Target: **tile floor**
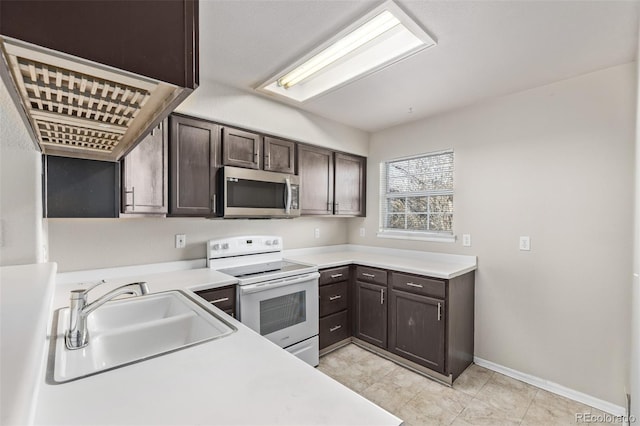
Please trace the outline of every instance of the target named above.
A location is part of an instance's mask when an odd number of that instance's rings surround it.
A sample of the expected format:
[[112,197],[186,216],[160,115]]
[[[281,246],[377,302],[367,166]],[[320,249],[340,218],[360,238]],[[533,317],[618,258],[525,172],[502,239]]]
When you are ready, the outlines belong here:
[[318,369],[331,377],[404,420],[406,426],[429,425],[538,425],[542,426],[587,424],[595,425],[612,423],[596,423],[576,422],[576,413],[590,413],[594,416],[604,414],[599,410],[548,392],[530,385],[472,364],[454,383],[452,388],[437,383],[359,347],[352,343],[321,358]]

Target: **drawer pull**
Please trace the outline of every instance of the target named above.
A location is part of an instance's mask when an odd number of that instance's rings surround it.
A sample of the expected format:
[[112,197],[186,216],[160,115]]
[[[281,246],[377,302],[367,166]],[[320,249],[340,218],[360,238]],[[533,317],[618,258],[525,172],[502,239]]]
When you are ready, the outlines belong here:
[[331,332],[337,331],[338,330],[342,328],[342,325],[339,325],[332,327],[328,330]]
[[375,278],[375,274],[363,273],[362,274],[363,276],[371,278]]
[[420,288],[423,288],[423,285],[421,284],[416,284],[412,282],[407,282],[406,285],[408,286]]
[[343,276],[343,274],[341,273],[337,273],[339,274],[333,274],[329,276],[333,279],[338,278]]
[[334,295],[336,296],[331,296],[329,297],[329,301],[332,301],[340,299],[343,296],[339,295]]
[[223,298],[217,299],[209,302],[212,304],[219,303],[229,301],[229,297],[225,297]]

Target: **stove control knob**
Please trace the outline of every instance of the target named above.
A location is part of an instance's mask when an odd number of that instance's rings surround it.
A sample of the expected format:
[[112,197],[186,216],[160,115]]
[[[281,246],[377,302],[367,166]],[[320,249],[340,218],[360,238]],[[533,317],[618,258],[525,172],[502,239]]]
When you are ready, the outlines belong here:
[[216,250],[220,250],[220,244],[214,244],[212,248],[214,249],[212,250],[218,251]]
[[271,246],[272,245],[272,241],[270,240],[266,240],[265,244],[268,246]]
[[272,242],[273,245],[277,245],[279,244],[279,240],[278,239],[274,239]]
[[227,243],[223,243],[222,245],[222,249],[229,249],[229,244]]

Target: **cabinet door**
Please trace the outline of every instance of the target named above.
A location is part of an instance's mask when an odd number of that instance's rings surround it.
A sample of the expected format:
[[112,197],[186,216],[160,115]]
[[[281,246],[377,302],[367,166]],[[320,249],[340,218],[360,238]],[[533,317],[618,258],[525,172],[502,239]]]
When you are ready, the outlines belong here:
[[178,116],[171,116],[170,121],[170,214],[185,216],[209,216],[216,213],[216,173],[219,166],[219,153],[220,149],[218,134],[219,129],[217,125],[205,121]]
[[425,366],[441,373],[445,374],[445,304],[443,300],[395,290],[391,290],[390,310],[389,350],[409,360]]
[[261,136],[257,134],[226,127],[222,131],[222,145],[223,165],[255,169],[260,169]]
[[298,145],[298,169],[301,182],[300,199],[301,215],[333,215],[333,152],[329,150],[303,145]]
[[337,153],[335,155],[335,189],[334,212],[337,215],[354,216],[365,216],[365,191],[366,159],[367,158]]
[[295,142],[283,140],[266,136],[264,139],[264,170],[293,174],[295,173]]
[[122,177],[122,212],[136,214],[166,214],[168,210],[168,128],[168,120],[165,119],[128,154],[123,158]]
[[387,347],[387,288],[384,286],[356,281],[356,336],[362,340],[383,348]]

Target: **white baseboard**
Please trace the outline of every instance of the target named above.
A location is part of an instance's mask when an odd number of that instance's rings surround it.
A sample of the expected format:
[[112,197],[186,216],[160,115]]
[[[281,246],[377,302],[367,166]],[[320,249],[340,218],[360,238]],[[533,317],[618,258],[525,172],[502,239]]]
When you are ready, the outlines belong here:
[[626,409],[623,407],[578,391],[571,389],[553,382],[512,369],[474,356],[474,363],[480,366],[507,376],[524,382],[553,393],[598,409],[615,416],[626,416]]

